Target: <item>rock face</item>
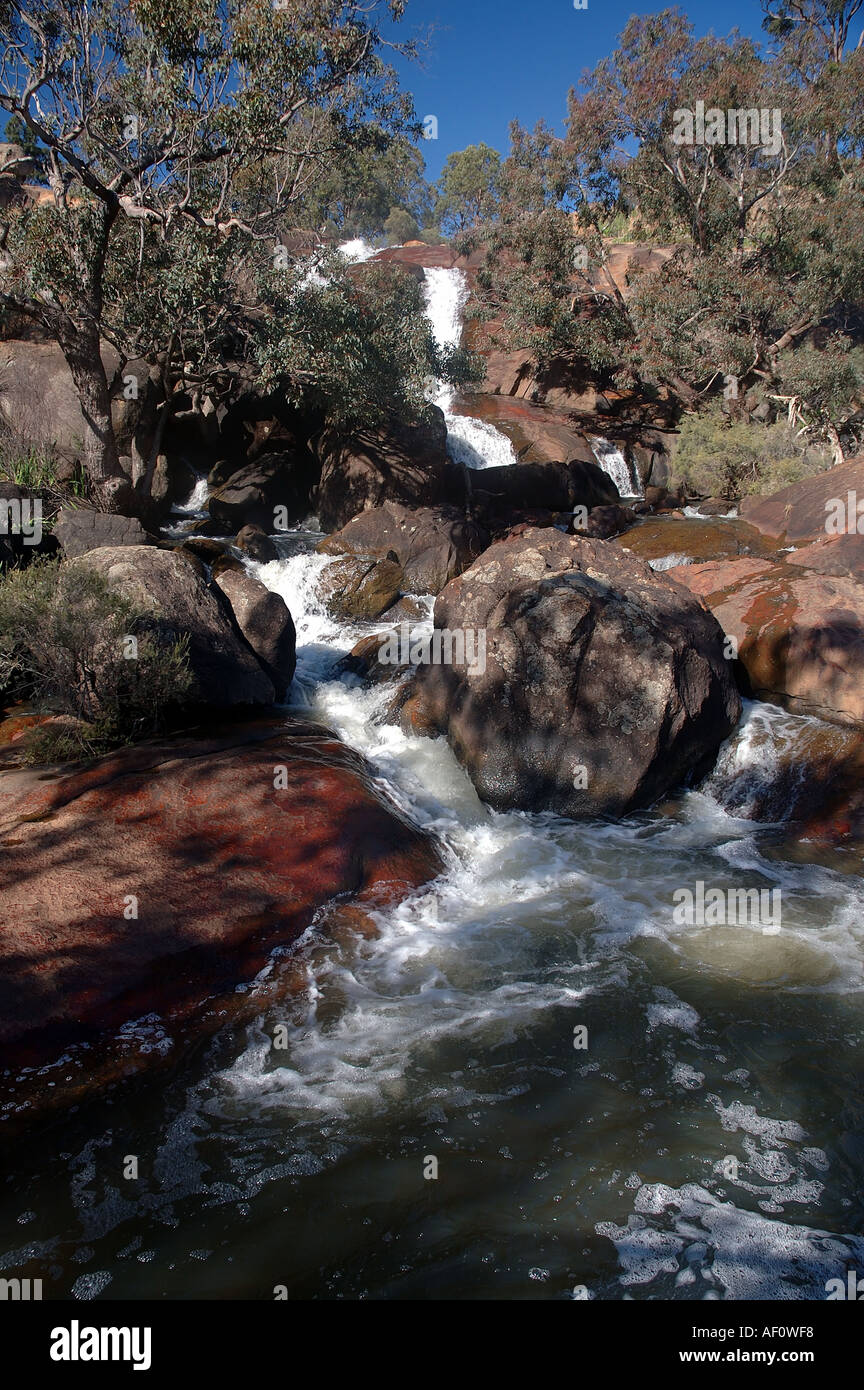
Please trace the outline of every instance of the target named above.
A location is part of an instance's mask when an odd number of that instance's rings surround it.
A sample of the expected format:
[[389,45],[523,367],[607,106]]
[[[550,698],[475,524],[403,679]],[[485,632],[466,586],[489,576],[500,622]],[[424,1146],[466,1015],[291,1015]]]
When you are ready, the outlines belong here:
[[404,580],[403,572],[399,564],[392,559],[357,556],[352,555],[336,561],[323,572],[319,581],[319,593],[331,615],[349,620],[374,621],[389,609],[399,598]]
[[745,521],[734,519],[711,521],[687,517],[649,518],[639,522],[616,542],[626,551],[647,561],[668,559],[683,565],[684,561],[702,561],[750,555],[762,556],[774,552],[775,546]]
[[536,529],[494,545],[438,597],[434,627],[477,634],[486,633],[485,663],[420,666],[413,683],[410,724],[418,728],[417,709],[446,735],[482,798],[497,809],[552,810],[567,816],[620,815],[649,803],[706,766],[739,718],[741,707],[717,623],[683,590],[610,544],[566,536],[554,530]]
[[575,506],[583,506],[590,510],[598,506],[618,503],[620,499],[617,487],[610,477],[594,462],[575,460],[570,462],[522,463],[476,471],[470,478],[472,498],[482,519],[490,522],[501,518],[502,514],[529,509],[542,509],[555,512],[572,510]]
[[283,700],[292,681],[296,667],[296,632],[292,617],[283,599],[245,571],[223,571],[215,578],[215,582],[228,599],[237,625],[273,683],[277,700]]
[[[789,486],[768,497],[748,497],[741,502],[740,515],[765,535],[777,540],[784,538],[790,543],[805,540],[814,540],[826,534],[826,520],[829,515],[828,503],[833,499],[841,499],[845,504],[849,491],[856,493],[858,498],[864,500],[864,457],[858,457]],[[851,529],[856,525],[853,518]]]
[[73,562],[96,570],[129,599],[152,613],[157,632],[170,638],[188,635],[190,666],[196,679],[195,702],[220,708],[236,705],[271,705],[276,697],[273,683],[234,621],[230,606],[219,588],[209,582],[204,567],[192,557],[175,551],[139,546],[135,547],[106,547],[91,551]]
[[295,722],[281,728],[248,726],[227,737],[201,741],[179,740],[122,750],[82,770],[51,779],[31,769],[0,774],[0,818],[5,872],[0,885],[0,1032],[7,1065],[15,1044],[33,1043],[33,1055],[57,1055],[66,1045],[156,1011],[164,1021],[184,1017],[208,995],[225,995],[258,972],[273,946],[290,944],[308,927],[316,911],[340,894],[371,909],[396,900],[441,871],[437,852],[431,839],[411,825],[375,787],[363,760],[321,727]]
[[[755,695],[800,713],[809,713],[837,723],[864,723],[864,583],[849,573],[822,572],[804,566],[805,551],[799,551],[792,562],[740,558],[669,570],[669,575],[692,590],[738,645],[738,654]],[[820,565],[831,566],[831,549],[847,544],[842,536],[831,544],[809,547]]]
[[269,533],[275,529],[275,508],[284,507],[286,511],[285,522],[290,525],[300,522],[309,510],[309,483],[302,462],[295,455],[269,454],[245,466],[233,474],[209,499],[208,508],[211,518],[227,532],[234,533],[250,523]]
[[437,594],[453,578],[470,565],[489,543],[489,534],[482,526],[466,521],[463,511],[451,506],[410,508],[389,500],[382,506],[363,512],[319,545],[319,550],[332,554],[395,555],[404,573],[403,588],[409,592]]
[[316,448],[321,466],[320,480],[314,500],[315,510],[325,531],[337,531],[359,513],[391,500],[411,506],[434,504],[442,498],[446,475],[446,426],[442,412],[436,408],[427,424],[391,432],[382,431],[361,433],[347,439],[329,430],[324,432]]
[[152,539],[136,518],[110,513],[105,513],[83,508],[62,508],[55,525],[54,532],[66,557],[73,558],[102,547],[128,547],[153,544]]

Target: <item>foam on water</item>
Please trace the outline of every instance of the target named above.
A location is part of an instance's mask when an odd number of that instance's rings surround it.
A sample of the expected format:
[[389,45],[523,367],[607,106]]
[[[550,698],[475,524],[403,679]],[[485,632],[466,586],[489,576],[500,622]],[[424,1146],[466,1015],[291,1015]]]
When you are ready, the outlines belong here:
[[[105,1131],[57,1156],[58,1200],[73,1212],[32,1231],[31,1245],[60,1228],[74,1264],[63,1278],[97,1282],[110,1267],[114,1297],[208,1287],[257,1298],[276,1281],[317,1297],[570,1297],[575,1283],[597,1298],[822,1298],[825,1281],[864,1259],[849,1207],[856,1192],[853,1154],[832,1155],[840,1109],[850,1104],[864,975],[864,899],[860,881],[821,866],[778,860],[764,826],[747,818],[749,770],[767,759],[760,740],[791,741],[808,733],[793,717],[751,706],[710,781],[659,810],[614,823],[572,823],[550,815],[497,814],[482,805],[444,739],[411,738],[381,718],[393,690],[333,679],[335,662],[369,626],[347,629],[327,616],[317,585],[331,559],[309,550],[313,537],[280,539],[297,554],[248,569],[287,601],[297,626],[301,706],[365,755],[381,791],[441,841],[444,863],[440,877],[376,918],[377,938],[346,941],[313,924],[290,963],[305,972],[306,989],[275,1005],[263,989],[284,967],[278,950],[249,995],[262,1001],[259,1016],[243,1035],[216,1043],[203,1074],[171,1082],[146,1130],[157,1134],[134,1204],[106,1169],[101,1149],[135,1151],[134,1117],[112,1107]],[[783,929],[774,937],[754,927],[694,928],[672,922],[672,891],[696,881],[783,889]],[[45,1211],[42,1156],[16,1197],[19,1212]],[[419,1173],[429,1153],[441,1159],[441,1200],[432,1203]],[[129,1032],[160,1050],[160,1020],[146,1019]],[[590,1046],[576,1051],[575,1026],[588,1027]],[[287,1048],[273,1048],[275,1026],[286,1029]]]

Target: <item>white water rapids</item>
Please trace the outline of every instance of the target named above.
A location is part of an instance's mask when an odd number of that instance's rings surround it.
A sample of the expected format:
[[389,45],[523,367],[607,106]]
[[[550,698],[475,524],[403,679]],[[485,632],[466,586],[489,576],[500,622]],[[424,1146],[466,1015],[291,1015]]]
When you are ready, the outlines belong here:
[[[255,1025],[219,1037],[156,1086],[120,1093],[101,1109],[84,1110],[55,1141],[45,1134],[0,1202],[8,1239],[0,1248],[0,1269],[45,1268],[55,1297],[266,1299],[283,1286],[291,1299],[824,1299],[826,1281],[864,1267],[860,1054],[864,1021],[864,895],[857,856],[849,863],[788,841],[782,825],[751,820],[815,733],[815,722],[752,703],[704,785],[620,822],[573,823],[550,815],[494,814],[481,804],[445,741],[409,737],[381,719],[393,687],[365,689],[352,677],[336,678],[335,661],[375,627],[347,627],[326,615],[319,594],[319,577],[332,560],[314,552],[315,536],[298,533],[277,540],[286,558],[247,568],[286,600],[297,626],[299,665],[291,700],[366,756],[381,792],[443,844],[445,872],[378,920],[375,940],[336,940],[314,925],[290,958],[305,971],[307,988],[277,1007],[263,1002]],[[673,920],[673,892],[698,882],[782,891],[782,931],[768,936],[756,926],[686,926]],[[126,1153],[146,1155],[133,1193],[120,1175]],[[162,1046],[156,1017],[134,1025],[148,1046]],[[574,1028],[587,1027],[588,1048],[574,1046]],[[430,1155],[439,1165],[435,1182],[422,1176]],[[285,965],[276,951],[265,977]]]

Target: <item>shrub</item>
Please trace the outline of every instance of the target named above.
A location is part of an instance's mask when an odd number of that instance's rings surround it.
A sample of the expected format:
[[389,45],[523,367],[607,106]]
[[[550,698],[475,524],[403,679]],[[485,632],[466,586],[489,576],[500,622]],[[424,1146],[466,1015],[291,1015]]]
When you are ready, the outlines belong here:
[[42,752],[52,741],[68,755],[70,749],[89,755],[160,732],[170,708],[180,706],[193,687],[186,638],[168,644],[148,630],[149,618],[98,575],[74,562],[61,565],[39,558],[25,570],[11,570],[0,581],[0,691],[17,698],[26,696],[40,707],[73,717],[74,722],[42,731],[35,744]]
[[687,415],[682,419],[674,457],[674,471],[689,491],[696,494],[735,498],[745,493],[770,494],[791,483],[823,471],[831,465],[830,447],[809,440],[784,421],[768,425],[729,418],[716,403],[699,413]]

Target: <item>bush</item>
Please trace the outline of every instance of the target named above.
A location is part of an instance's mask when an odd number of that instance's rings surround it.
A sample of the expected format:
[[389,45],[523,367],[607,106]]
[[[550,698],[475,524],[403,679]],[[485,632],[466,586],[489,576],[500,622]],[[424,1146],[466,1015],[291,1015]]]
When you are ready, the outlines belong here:
[[800,434],[785,421],[769,425],[730,419],[716,403],[701,412],[685,416],[681,422],[674,458],[674,471],[690,493],[733,499],[746,493],[764,495],[831,467],[831,449]]
[[182,703],[193,687],[186,639],[167,644],[147,630],[150,619],[98,575],[73,563],[61,564],[38,558],[25,570],[11,570],[0,581],[0,696],[30,699],[41,708],[73,717],[55,730],[44,729],[35,742],[43,754],[53,740],[60,755],[90,755],[153,735],[164,729],[167,712]]

